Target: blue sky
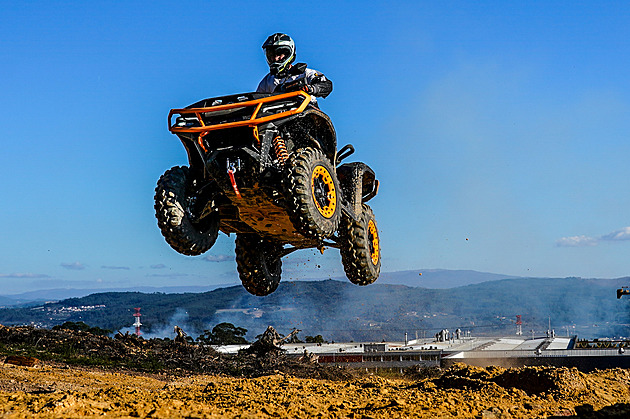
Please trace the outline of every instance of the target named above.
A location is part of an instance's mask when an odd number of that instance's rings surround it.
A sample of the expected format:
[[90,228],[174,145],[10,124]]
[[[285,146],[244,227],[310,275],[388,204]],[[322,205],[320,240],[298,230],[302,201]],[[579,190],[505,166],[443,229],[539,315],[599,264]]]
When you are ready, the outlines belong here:
[[[626,164],[630,151],[630,82],[626,74],[630,64],[630,5],[626,2],[456,2],[289,2],[187,1],[139,1],[129,2],[32,1],[3,3],[0,18],[0,119],[3,150],[0,154],[0,220],[0,294],[61,286],[78,288],[224,284],[237,282],[232,239],[222,235],[212,251],[194,259],[177,254],[162,240],[153,215],[153,190],[159,175],[172,166],[186,164],[184,148],[166,128],[167,111],[208,97],[253,90],[267,70],[260,44],[273,32],[288,32],[297,42],[298,59],[325,73],[335,83],[332,95],[319,102],[335,123],[340,145],[351,142],[357,150],[355,158],[371,164],[381,182],[380,194],[371,202],[381,231],[384,271],[431,268],[466,269],[526,276],[620,277],[630,274],[630,165]],[[301,279],[344,275],[338,253],[330,249],[322,256],[312,251],[299,252],[284,260],[284,279]]]

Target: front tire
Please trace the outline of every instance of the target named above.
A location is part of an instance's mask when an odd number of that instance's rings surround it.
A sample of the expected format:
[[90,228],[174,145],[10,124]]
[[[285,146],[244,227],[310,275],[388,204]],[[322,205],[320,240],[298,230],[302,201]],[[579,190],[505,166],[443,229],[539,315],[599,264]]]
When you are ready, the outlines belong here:
[[177,166],[168,170],[160,177],[155,190],[155,214],[162,234],[169,245],[179,253],[191,256],[198,256],[211,248],[217,239],[219,222],[215,214],[204,217],[199,223],[192,223],[190,215],[191,198],[187,191],[189,182],[189,168],[185,166]]
[[277,288],[281,279],[281,269],[282,263],[280,253],[282,249],[282,245],[262,238],[256,234],[248,234],[238,233],[235,242],[235,248],[237,268],[240,278],[245,289],[250,293],[257,296],[265,296],[274,292]]
[[320,150],[310,147],[297,150],[288,163],[288,175],[287,200],[289,204],[289,213],[294,226],[297,230],[307,237],[319,240],[329,237],[336,232],[341,218],[340,194],[340,188],[335,169]]
[[378,277],[380,273],[381,263],[381,252],[379,236],[375,218],[372,210],[368,205],[362,204],[363,210],[358,221],[354,221],[349,217],[344,217],[340,227],[341,250],[342,262],[347,277],[352,283],[363,286],[373,283]]

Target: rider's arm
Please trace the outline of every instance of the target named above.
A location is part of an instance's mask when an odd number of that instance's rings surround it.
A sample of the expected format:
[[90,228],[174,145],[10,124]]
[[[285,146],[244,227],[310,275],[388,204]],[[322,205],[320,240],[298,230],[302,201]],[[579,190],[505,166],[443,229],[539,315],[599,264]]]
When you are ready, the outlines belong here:
[[308,82],[309,87],[307,92],[317,97],[326,98],[332,91],[333,87],[332,82],[325,77],[322,73],[312,70],[308,69],[306,73],[306,77]]
[[[324,98],[328,96],[332,92],[333,86],[331,81],[322,76],[322,80],[314,80],[310,85],[309,93],[315,96]],[[312,93],[310,92],[312,88]]]

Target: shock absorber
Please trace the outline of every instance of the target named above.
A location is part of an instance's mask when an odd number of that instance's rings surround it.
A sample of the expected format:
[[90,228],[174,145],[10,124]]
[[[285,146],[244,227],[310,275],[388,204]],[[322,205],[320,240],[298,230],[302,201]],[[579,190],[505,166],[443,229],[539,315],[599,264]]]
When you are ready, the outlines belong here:
[[289,156],[285,142],[283,138],[279,135],[274,138],[273,143],[274,150],[280,164],[283,165],[288,160]]

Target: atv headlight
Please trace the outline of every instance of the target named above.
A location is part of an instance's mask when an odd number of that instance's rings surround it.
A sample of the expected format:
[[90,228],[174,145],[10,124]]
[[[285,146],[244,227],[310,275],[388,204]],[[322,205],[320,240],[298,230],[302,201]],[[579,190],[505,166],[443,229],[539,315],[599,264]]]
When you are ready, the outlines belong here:
[[293,98],[289,98],[291,99],[276,101],[262,105],[261,109],[258,116],[261,117],[272,115],[297,109],[301,103]]
[[266,106],[262,106],[261,108],[261,112],[272,114],[283,112],[283,111],[288,110],[286,104],[282,103],[278,104],[271,104]]
[[195,117],[191,117],[179,116],[178,118],[177,116],[174,126],[181,127],[185,127],[198,126],[200,125],[197,118]]

